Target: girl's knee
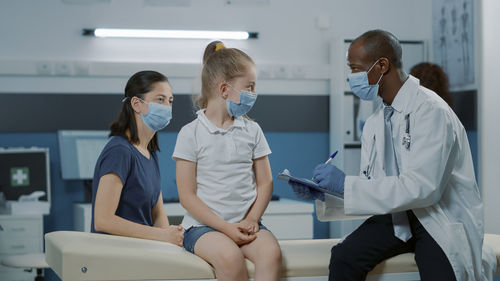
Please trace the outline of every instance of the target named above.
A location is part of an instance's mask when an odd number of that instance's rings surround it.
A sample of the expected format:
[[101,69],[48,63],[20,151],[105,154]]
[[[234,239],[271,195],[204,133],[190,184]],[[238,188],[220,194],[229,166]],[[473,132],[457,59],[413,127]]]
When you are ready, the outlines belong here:
[[277,264],[281,266],[282,260],[282,254],[281,249],[278,244],[273,247],[271,247],[270,256],[271,261],[276,263]]
[[238,248],[233,248],[235,249],[230,249],[219,251],[221,252],[217,255],[216,260],[214,266],[218,266],[225,270],[231,270],[240,268],[245,266],[245,260],[243,255],[240,249]]
[[261,253],[257,263],[260,263],[265,266],[281,267],[282,261],[282,254],[281,249],[277,243],[275,244],[277,245],[270,245],[261,251],[259,252]]

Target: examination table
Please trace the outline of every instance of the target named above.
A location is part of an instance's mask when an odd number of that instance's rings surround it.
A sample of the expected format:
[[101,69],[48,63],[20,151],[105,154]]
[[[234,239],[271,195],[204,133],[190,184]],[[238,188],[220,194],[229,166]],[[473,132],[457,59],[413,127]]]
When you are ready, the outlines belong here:
[[[213,268],[201,258],[186,251],[182,248],[169,243],[125,237],[72,231],[57,231],[45,235],[46,262],[63,281],[96,280],[175,280],[216,279]],[[318,239],[316,240],[285,240],[279,241],[282,251],[283,259],[282,274],[283,280],[327,280],[331,247],[340,241],[337,239]],[[408,253],[394,257],[376,266],[369,276],[367,280],[418,280],[418,271],[412,254]],[[493,248],[497,257],[498,264],[500,264],[500,235],[485,234],[485,242]],[[250,276],[253,277],[254,267],[252,263],[247,260],[247,266]],[[495,274],[500,275],[500,266]]]

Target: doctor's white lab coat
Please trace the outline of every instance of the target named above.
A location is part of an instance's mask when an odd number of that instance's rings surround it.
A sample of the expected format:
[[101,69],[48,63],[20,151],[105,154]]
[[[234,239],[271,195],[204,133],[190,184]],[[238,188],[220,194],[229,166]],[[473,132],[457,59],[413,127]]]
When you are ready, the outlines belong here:
[[[393,104],[401,117],[392,119],[394,142],[400,176],[386,176],[384,169],[384,116],[382,106],[366,121],[362,136],[361,168],[360,176],[347,176],[345,181],[344,208],[345,215],[364,215],[387,214],[411,209],[424,227],[441,247],[450,261],[458,281],[482,281],[491,280],[492,272],[496,267],[496,259],[492,250],[488,247],[483,251],[484,226],[483,221],[483,205],[475,178],[471,154],[465,130],[458,118],[442,99],[433,92],[418,85],[420,80],[410,76],[398,93]],[[316,201],[318,218],[322,220],[335,220],[339,200],[327,195],[325,202]],[[411,143],[408,149],[402,144],[407,125],[405,118],[409,113]]]

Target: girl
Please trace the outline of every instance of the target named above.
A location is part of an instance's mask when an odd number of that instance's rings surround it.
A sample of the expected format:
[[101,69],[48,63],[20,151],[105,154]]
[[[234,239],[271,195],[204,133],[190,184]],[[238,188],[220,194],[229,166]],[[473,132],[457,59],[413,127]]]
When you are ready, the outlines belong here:
[[184,247],[207,261],[214,267],[218,280],[248,280],[249,276],[245,265],[245,257],[255,264],[255,280],[278,280],[280,275],[281,261],[281,250],[273,234],[259,222],[270,200],[272,193],[272,180],[271,171],[267,155],[271,153],[262,131],[258,124],[245,117],[255,102],[256,69],[253,60],[242,51],[232,48],[225,48],[221,42],[216,41],[209,44],[205,50],[202,74],[202,90],[199,99],[200,108],[197,119],[183,127],[179,133],[173,155],[176,165],[176,173],[180,202],[188,212],[183,219],[182,226],[186,229]]
[[171,118],[173,98],[171,88],[166,77],[158,72],[150,71],[142,71],[133,75],[127,83],[121,111],[111,126],[110,139],[101,153],[96,164],[93,182],[92,207],[92,232],[102,232],[110,234],[170,242],[182,247],[183,231],[182,226],[170,226],[163,205],[160,183],[160,175],[156,151],[159,151],[157,131],[167,126]]

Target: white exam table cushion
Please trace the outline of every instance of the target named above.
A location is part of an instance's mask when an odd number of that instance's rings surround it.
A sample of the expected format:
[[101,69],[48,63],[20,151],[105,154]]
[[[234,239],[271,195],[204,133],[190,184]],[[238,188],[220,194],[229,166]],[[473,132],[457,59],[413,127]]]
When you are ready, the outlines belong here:
[[49,265],[62,280],[120,280],[183,279],[188,276],[193,279],[212,279],[216,277],[211,266],[199,257],[188,252],[178,246],[164,242],[101,234],[67,231],[59,231],[46,234],[45,238],[46,260]]
[[484,237],[484,243],[485,243],[491,247],[495,253],[497,261],[497,264],[496,275],[500,275],[500,235],[494,234],[485,234]]
[[[163,242],[109,235],[69,231],[57,231],[45,235],[46,249],[46,261],[61,279],[65,281],[88,280],[148,280],[215,279],[215,273],[211,266],[202,259],[175,245]],[[331,248],[341,240],[337,239],[317,239],[315,240],[285,240],[279,241],[283,255],[282,277],[328,276],[328,269],[330,258]],[[418,272],[413,253],[407,253],[389,259],[377,265],[369,274],[401,273]],[[500,235],[486,234],[485,240],[495,251],[497,258],[500,263]],[[254,276],[254,265],[247,260],[247,266],[250,276]]]

